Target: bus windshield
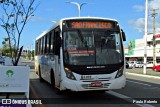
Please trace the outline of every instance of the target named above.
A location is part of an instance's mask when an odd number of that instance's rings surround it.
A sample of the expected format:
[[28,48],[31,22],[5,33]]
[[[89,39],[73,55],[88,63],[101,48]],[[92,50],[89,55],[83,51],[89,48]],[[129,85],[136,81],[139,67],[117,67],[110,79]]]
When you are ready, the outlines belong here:
[[74,65],[99,65],[116,64],[121,63],[123,60],[122,45],[120,36],[120,32],[116,31],[102,30],[69,30],[63,32],[63,53],[64,62],[65,64]]

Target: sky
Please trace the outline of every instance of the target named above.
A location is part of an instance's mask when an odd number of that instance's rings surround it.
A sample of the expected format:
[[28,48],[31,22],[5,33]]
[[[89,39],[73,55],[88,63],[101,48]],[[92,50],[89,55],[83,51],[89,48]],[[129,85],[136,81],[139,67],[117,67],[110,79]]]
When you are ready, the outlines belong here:
[[[94,17],[102,17],[107,18],[116,19],[119,23],[124,32],[125,32],[127,41],[123,43],[125,44],[123,45],[128,45],[128,41],[131,40],[143,38],[144,32],[144,24],[145,18],[144,20],[145,14],[145,0],[36,0],[36,4],[40,3],[38,7],[34,13],[34,15],[25,27],[22,34],[21,39],[20,46],[24,45],[24,49],[30,48],[34,49],[34,42],[36,38],[37,37],[44,31],[51,28],[55,23],[56,22],[62,18],[71,17],[77,17],[78,15],[78,11],[77,6],[72,4],[66,3],[66,1],[82,3],[85,2],[89,3],[83,6],[81,10],[81,16]],[[148,32],[152,34],[153,28],[153,19],[150,14],[152,13],[151,9],[155,9],[159,8],[159,10],[157,10],[156,22],[156,32],[160,32],[160,0],[149,0],[149,17],[148,24],[149,22]],[[4,30],[0,26],[0,47],[2,46],[2,42],[3,38],[7,37],[7,36]],[[0,14],[0,18],[2,16],[1,12]]]

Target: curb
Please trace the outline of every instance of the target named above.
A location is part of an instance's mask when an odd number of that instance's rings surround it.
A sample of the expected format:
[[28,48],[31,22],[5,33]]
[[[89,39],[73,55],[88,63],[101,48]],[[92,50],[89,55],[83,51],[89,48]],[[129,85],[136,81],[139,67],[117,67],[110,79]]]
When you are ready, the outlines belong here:
[[141,74],[132,73],[126,72],[127,75],[132,75],[136,76],[149,78],[160,79],[160,77],[147,75]]

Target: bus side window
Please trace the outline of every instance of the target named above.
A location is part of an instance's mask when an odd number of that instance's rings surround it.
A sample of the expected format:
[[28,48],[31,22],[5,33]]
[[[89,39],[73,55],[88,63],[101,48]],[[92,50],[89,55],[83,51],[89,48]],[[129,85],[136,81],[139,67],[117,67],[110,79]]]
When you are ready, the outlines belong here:
[[55,33],[55,55],[56,55],[60,56],[60,52],[61,42],[60,32],[58,31],[56,32]]
[[50,45],[50,54],[54,54],[54,32],[53,30],[51,34]]
[[38,55],[41,55],[41,39],[39,39],[39,43],[38,50]]
[[45,37],[44,42],[44,54],[48,53],[47,52],[47,38],[48,34],[47,34],[43,37]]
[[39,41],[38,39],[35,43],[35,47],[36,47],[35,51],[35,55],[38,55],[38,41]]
[[41,41],[41,55],[43,55],[43,44],[44,40],[42,36]]
[[51,45],[50,46],[51,42],[51,38],[52,32],[50,32],[48,36],[47,43],[47,50],[49,55],[50,51],[51,47],[50,49]]

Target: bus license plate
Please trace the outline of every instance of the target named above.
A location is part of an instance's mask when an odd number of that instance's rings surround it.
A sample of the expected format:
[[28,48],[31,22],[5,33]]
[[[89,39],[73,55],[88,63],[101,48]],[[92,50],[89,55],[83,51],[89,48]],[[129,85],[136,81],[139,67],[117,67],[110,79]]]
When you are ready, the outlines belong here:
[[92,82],[90,86],[93,87],[101,87],[103,85],[102,82]]

